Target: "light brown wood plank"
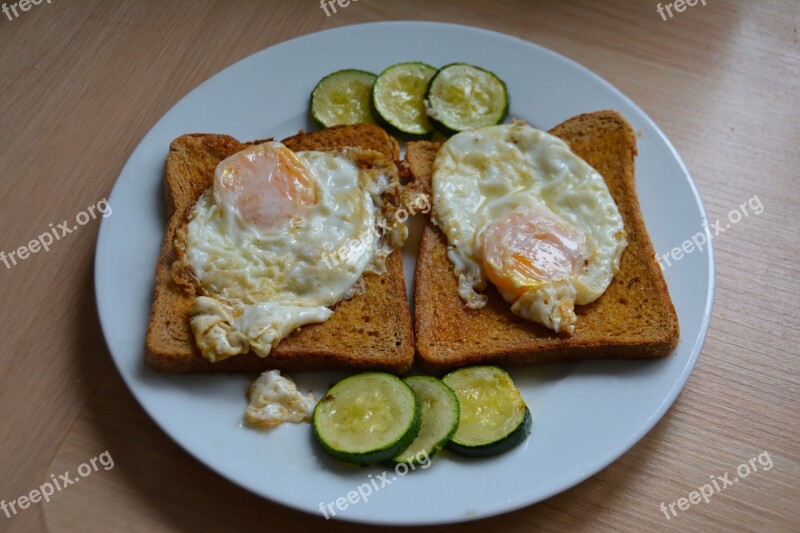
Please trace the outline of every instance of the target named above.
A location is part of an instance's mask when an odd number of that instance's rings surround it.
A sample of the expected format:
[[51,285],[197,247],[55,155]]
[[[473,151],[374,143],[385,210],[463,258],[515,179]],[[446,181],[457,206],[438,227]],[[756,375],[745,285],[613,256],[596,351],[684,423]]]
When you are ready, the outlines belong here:
[[[316,2],[182,1],[105,2],[100,0],[54,0],[32,8],[11,22],[0,13],[0,250],[11,251],[106,196],[129,155],[150,127],[180,98],[203,80],[243,57],[278,42],[324,28],[386,19],[425,19],[474,25],[525,38],[565,55],[596,71],[637,102],[666,132],[693,173],[712,220],[726,218],[729,211],[758,194],[764,213],[743,219],[715,239],[718,272],[716,304],[709,337],[686,389],[656,428],[623,457],[591,479],[543,503],[502,516],[444,530],[599,530],[796,531],[800,525],[800,224],[796,223],[800,194],[800,48],[798,44],[800,4],[792,0],[709,2],[662,22],[654,1],[483,1],[360,0],[327,19]],[[145,416],[118,376],[100,334],[92,285],[92,260],[99,221],[94,221],[8,271],[0,262],[0,323],[4,324],[0,379],[0,499],[11,500],[108,449],[116,465],[9,519],[0,512],[0,531],[169,531],[275,529],[344,531],[363,528],[325,521],[264,501],[224,480],[187,455]],[[773,459],[774,469],[755,474],[668,521],[659,508],[764,451]]]

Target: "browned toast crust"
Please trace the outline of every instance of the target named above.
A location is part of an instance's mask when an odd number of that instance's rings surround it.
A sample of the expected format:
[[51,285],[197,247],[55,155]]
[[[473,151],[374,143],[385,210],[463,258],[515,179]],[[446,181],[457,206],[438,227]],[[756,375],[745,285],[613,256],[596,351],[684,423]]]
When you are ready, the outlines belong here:
[[[351,299],[337,304],[330,319],[325,322],[301,327],[283,340],[264,359],[250,352],[213,363],[204,358],[197,349],[190,326],[189,309],[195,299],[174,281],[171,268],[177,258],[174,243],[175,232],[184,224],[197,197],[212,184],[214,170],[220,161],[249,145],[226,135],[189,134],[172,141],[166,163],[165,189],[168,223],[156,271],[155,291],[146,341],[146,360],[151,367],[159,371],[183,373],[212,372],[248,373],[274,369],[289,371],[358,370],[378,369],[401,374],[409,371],[413,361],[414,345],[400,252],[395,250],[386,260],[387,272],[380,276],[369,274],[364,275],[365,290]],[[330,150],[352,147],[377,151],[394,160],[399,158],[398,143],[382,129],[368,124],[330,128],[316,133],[294,135],[282,141],[291,150]]]
[[[566,141],[574,152],[588,162],[603,176],[623,218],[629,243],[621,258],[620,270],[605,293],[593,303],[576,307],[578,321],[573,335],[557,334],[543,326],[519,318],[512,314],[510,306],[493,287],[487,288],[488,303],[485,308],[474,310],[466,307],[457,292],[457,280],[447,254],[445,235],[429,220],[423,234],[415,278],[415,307],[418,362],[425,371],[439,373],[462,366],[480,364],[523,366],[546,362],[593,358],[649,358],[667,355],[675,348],[679,337],[678,320],[641,214],[635,188],[634,163],[636,139],[632,128],[622,116],[612,110],[575,116],[549,131]],[[412,176],[429,190],[432,164],[440,145],[430,142],[409,143],[407,160]]]

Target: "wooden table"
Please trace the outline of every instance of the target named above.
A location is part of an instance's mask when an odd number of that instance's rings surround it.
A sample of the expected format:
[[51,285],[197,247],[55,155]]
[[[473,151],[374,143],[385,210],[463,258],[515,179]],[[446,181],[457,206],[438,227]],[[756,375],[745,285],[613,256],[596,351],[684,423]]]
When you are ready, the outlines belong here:
[[[693,173],[712,221],[756,195],[764,204],[763,214],[747,217],[716,238],[717,288],[714,315],[706,344],[688,384],[662,421],[627,454],[591,479],[542,503],[506,515],[461,526],[465,530],[638,530],[642,529],[800,531],[800,420],[799,243],[800,47],[797,42],[800,5],[795,1],[725,2],[714,0],[659,15],[655,0],[628,1],[454,2],[360,0],[327,17],[316,1],[281,2],[229,1],[122,2],[61,0],[32,5],[0,17],[0,171],[0,250],[10,252],[107,195],[127,158],[150,127],[181,97],[206,78],[243,57],[281,41],[329,27],[390,19],[422,19],[463,23],[515,35],[562,53],[600,74],[637,102],[667,133]],[[2,347],[0,382],[0,499],[11,500],[108,449],[116,465],[8,518],[0,512],[0,531],[161,531],[365,529],[351,524],[329,522],[262,500],[214,474],[183,451],[153,424],[125,387],[113,365],[100,332],[92,284],[92,260],[99,220],[89,220],[85,226],[8,269],[0,263]],[[672,502],[765,451],[774,464],[667,521],[658,505]]]

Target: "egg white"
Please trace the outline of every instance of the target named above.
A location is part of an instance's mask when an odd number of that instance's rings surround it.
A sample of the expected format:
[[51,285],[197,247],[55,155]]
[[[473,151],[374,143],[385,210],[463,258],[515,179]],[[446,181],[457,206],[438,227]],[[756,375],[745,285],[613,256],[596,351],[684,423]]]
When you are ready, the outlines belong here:
[[[388,184],[386,176],[377,177],[360,170],[346,153],[306,151],[296,154],[310,171],[317,188],[317,202],[302,214],[277,227],[266,230],[251,225],[211,187],[202,193],[192,210],[186,228],[178,233],[175,246],[183,252],[183,263],[196,279],[202,290],[190,311],[192,328],[200,351],[212,362],[251,350],[260,356],[266,356],[277,343],[300,325],[328,320],[332,313],[331,306],[352,294],[364,272],[374,268],[387,253],[375,226],[381,214],[378,204],[380,194]],[[333,264],[322,259],[333,254],[338,258]]]
[[582,305],[594,301],[605,291],[619,267],[620,258],[627,243],[623,220],[602,176],[578,156],[559,138],[519,122],[489,127],[457,134],[444,143],[438,153],[433,166],[432,187],[435,223],[444,231],[449,243],[448,255],[459,277],[459,294],[470,308],[485,307],[487,297],[477,292],[486,288],[487,278],[476,250],[482,233],[493,220],[519,207],[532,206],[556,220],[565,222],[585,237],[586,249],[585,266],[575,276],[543,284],[520,297],[503,293],[515,314],[559,331],[572,332],[571,324],[560,321],[556,307],[559,301]]
[[292,379],[282,375],[279,370],[271,370],[262,373],[252,384],[248,390],[249,402],[244,415],[244,420],[251,425],[265,427],[273,427],[286,422],[307,422],[311,420],[317,401],[312,392],[304,393],[300,392]]

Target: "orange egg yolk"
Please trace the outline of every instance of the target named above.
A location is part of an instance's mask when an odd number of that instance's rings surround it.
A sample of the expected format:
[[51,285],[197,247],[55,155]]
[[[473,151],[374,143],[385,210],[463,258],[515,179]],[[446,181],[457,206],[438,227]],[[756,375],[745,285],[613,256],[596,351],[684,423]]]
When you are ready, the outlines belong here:
[[496,285],[502,293],[519,297],[528,290],[544,283],[573,276],[586,254],[585,236],[567,223],[533,207],[524,207],[515,209],[490,223],[480,236],[477,251],[489,280]]
[[310,169],[289,149],[281,145],[265,143],[247,148],[227,158],[218,165],[215,172],[214,189],[218,201],[224,207],[231,207],[238,211],[241,218],[247,223],[261,229],[272,229],[280,226],[293,218],[301,218],[305,210],[316,203],[317,199],[316,185]]

